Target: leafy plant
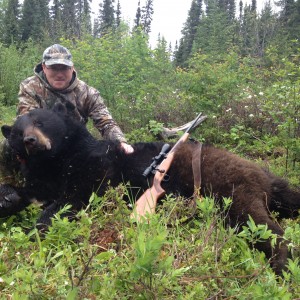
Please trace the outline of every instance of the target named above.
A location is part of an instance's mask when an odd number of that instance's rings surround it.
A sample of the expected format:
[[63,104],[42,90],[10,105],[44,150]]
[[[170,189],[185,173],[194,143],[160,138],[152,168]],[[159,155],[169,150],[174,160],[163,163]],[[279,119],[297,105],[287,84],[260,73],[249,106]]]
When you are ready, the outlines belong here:
[[249,216],[249,221],[247,221],[247,226],[243,226],[243,230],[237,235],[244,238],[246,238],[250,243],[250,244],[254,245],[259,242],[264,240],[271,239],[271,243],[274,248],[274,244],[275,246],[277,236],[276,235],[272,233],[272,231],[268,229],[267,225],[261,224],[255,224],[255,223],[251,216]]

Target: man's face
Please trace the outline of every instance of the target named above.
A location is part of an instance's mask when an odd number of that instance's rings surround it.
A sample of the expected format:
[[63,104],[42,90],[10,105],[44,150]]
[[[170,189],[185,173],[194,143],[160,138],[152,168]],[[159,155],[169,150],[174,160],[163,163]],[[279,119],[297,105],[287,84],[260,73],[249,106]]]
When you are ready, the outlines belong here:
[[50,85],[54,88],[58,90],[62,90],[68,87],[71,81],[74,68],[64,65],[60,64],[56,64],[49,66],[44,65],[46,64],[42,64],[43,70]]

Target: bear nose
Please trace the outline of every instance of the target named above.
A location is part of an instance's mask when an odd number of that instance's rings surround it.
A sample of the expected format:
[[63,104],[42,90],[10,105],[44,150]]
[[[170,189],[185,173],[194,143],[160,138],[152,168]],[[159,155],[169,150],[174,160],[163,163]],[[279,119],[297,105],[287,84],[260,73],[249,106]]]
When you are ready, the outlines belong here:
[[24,137],[24,142],[25,144],[29,144],[33,145],[36,144],[37,140],[37,137],[33,135],[28,136]]

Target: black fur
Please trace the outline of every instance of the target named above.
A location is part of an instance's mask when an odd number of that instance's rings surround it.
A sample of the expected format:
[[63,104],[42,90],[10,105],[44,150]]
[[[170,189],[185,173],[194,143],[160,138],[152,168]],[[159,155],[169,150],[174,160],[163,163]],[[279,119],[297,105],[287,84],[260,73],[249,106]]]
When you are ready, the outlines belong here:
[[[7,216],[22,210],[35,199],[45,203],[45,208],[38,222],[39,228],[46,228],[50,223],[50,218],[66,204],[71,204],[75,211],[79,210],[86,205],[92,192],[102,195],[109,185],[115,186],[122,182],[129,182],[134,187],[133,191],[140,193],[152,183],[141,175],[151,162],[152,158],[160,152],[163,143],[138,143],[133,145],[135,153],[127,155],[121,151],[119,144],[111,141],[96,141],[84,126],[68,116],[65,108],[61,105],[57,105],[53,111],[38,109],[32,111],[18,118],[13,126],[2,126],[2,132],[7,139],[15,154],[21,162],[21,168],[26,180],[26,187],[14,187],[3,185],[0,189],[0,216]],[[223,197],[232,197],[233,201],[228,214],[228,220],[231,225],[244,224],[250,215],[257,224],[267,224],[270,229],[279,236],[277,246],[273,250],[269,241],[258,244],[257,248],[265,252],[267,257],[272,259],[272,266],[278,275],[282,270],[289,255],[286,243],[280,238],[283,234],[283,230],[270,216],[270,210],[278,211],[280,217],[297,217],[300,206],[300,191],[291,189],[285,181],[265,171],[254,163],[239,157],[227,151],[210,146],[204,146],[202,150],[201,161],[202,184],[201,191],[203,195],[214,195],[217,201]],[[162,184],[167,193],[178,194],[187,197],[192,196],[194,187],[192,168],[192,155],[196,148],[196,142],[186,142],[176,153],[174,160],[168,173],[170,177],[169,181]]]

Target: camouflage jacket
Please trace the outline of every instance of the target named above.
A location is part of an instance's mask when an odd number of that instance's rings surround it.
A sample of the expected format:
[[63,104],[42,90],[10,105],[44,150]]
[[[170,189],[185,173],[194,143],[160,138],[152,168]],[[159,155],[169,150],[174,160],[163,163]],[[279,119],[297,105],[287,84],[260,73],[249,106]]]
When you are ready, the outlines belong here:
[[77,119],[86,124],[89,118],[93,119],[93,124],[99,131],[104,139],[115,140],[122,142],[127,142],[124,135],[119,127],[112,117],[104,103],[103,99],[98,91],[94,88],[89,86],[84,82],[78,79],[75,70],[70,86],[64,90],[57,91],[50,86],[46,79],[42,70],[42,65],[38,64],[34,70],[35,76],[30,77],[21,82],[18,96],[19,100],[17,111],[17,115],[21,115],[35,108],[51,108],[56,102],[60,102],[64,103],[70,101],[75,107],[75,112],[73,112]]

